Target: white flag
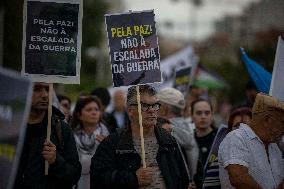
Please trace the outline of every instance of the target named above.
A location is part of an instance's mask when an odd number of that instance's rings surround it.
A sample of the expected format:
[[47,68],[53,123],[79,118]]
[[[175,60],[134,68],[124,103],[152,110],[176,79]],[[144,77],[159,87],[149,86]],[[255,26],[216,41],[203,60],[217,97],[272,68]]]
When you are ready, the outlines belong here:
[[281,37],[279,35],[277,48],[276,52],[274,65],[273,70],[272,79],[270,87],[269,95],[279,99],[279,100],[284,101],[284,84],[283,80],[284,66],[284,42]]
[[198,59],[193,50],[192,46],[189,46],[168,57],[161,61],[162,82],[162,83],[154,85],[155,86],[157,90],[161,89],[165,87],[173,87],[173,83],[175,78],[175,71],[182,68],[190,66],[192,66],[194,70],[197,63]]

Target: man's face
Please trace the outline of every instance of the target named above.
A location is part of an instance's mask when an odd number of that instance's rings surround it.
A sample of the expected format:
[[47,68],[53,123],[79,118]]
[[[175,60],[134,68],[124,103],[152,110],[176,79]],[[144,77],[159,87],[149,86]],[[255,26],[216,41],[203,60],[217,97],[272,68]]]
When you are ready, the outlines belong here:
[[35,83],[33,91],[32,100],[32,107],[31,105],[32,110],[47,110],[48,106],[48,97],[49,85],[45,83]]
[[233,130],[238,129],[240,125],[240,123],[244,123],[248,125],[250,124],[251,118],[247,115],[236,115],[233,120],[232,129]]
[[113,101],[115,109],[117,109],[119,111],[125,111],[125,96],[123,91],[116,91],[113,98]]
[[276,142],[276,143],[281,141],[282,137],[284,134],[284,112],[278,111],[270,111],[269,114],[269,118],[270,118],[268,122],[268,126],[269,130],[268,133],[269,133],[271,138],[271,142]]
[[[156,125],[157,121],[157,113],[159,108],[157,108],[158,104],[157,97],[155,96],[151,96],[147,94],[141,94],[140,98],[141,102],[142,123],[143,127],[152,127]],[[138,110],[136,101],[134,101],[136,102],[129,106],[128,110],[128,114],[130,118],[131,119],[137,124],[139,123]]]
[[60,106],[60,107],[64,114],[66,118],[70,116],[71,105],[70,104],[68,100],[64,99],[62,101],[61,99]]
[[199,101],[201,102],[197,102],[194,106],[194,109],[192,117],[192,119],[195,124],[195,126],[199,129],[204,129],[209,128],[212,122],[212,113],[210,105],[207,102],[203,101]]

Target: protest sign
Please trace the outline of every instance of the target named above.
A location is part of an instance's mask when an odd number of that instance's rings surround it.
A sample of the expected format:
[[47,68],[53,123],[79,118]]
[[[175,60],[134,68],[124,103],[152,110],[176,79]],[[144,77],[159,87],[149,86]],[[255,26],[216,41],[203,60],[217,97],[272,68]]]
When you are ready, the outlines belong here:
[[269,94],[270,95],[274,97],[280,99],[278,100],[284,101],[284,83],[282,82],[284,70],[284,42],[283,40],[279,35],[278,42],[275,58],[273,70],[272,79]]
[[219,128],[214,140],[210,151],[208,156],[206,164],[204,168],[204,179],[203,183],[202,188],[212,188],[216,187],[216,188],[220,187],[219,172],[218,156],[218,152],[220,144],[223,140],[227,134],[228,130],[227,126],[222,124]]
[[22,75],[27,76],[34,81],[39,82],[55,83],[76,84],[80,84],[81,39],[82,27],[81,28],[82,8],[82,4],[80,0],[71,0],[67,2],[62,0],[41,1],[29,0],[25,0],[24,5],[23,43],[22,48],[23,53],[22,62]]
[[188,90],[188,88],[190,84],[191,80],[191,76],[192,66],[188,66],[183,68],[182,68],[178,70],[176,70],[174,84],[174,88],[175,88],[181,92],[185,95]]
[[114,87],[153,83],[157,82],[161,82],[160,61],[160,57],[154,17],[155,16],[153,10],[149,11],[137,12],[131,12],[120,14],[105,15],[105,20],[109,46],[110,60],[112,67],[112,71],[113,85]]
[[161,67],[163,82],[173,81],[174,79],[175,70],[177,70],[183,67],[192,66],[193,70],[196,65],[197,65],[198,59],[198,57],[194,54],[193,47],[191,46],[189,46],[185,48],[162,60],[161,63]]
[[198,61],[198,58],[194,53],[192,46],[189,46],[167,57],[161,61],[161,63],[162,83],[158,83],[153,86],[158,90],[159,90],[166,87],[173,87],[174,83],[175,75],[175,71],[184,67],[190,66],[192,67],[192,71],[194,71]]
[[215,161],[218,156],[218,152],[220,144],[223,140],[227,133],[227,128],[228,130],[227,126],[222,124],[219,128],[215,138],[212,144],[211,150],[210,150],[206,164],[207,165],[203,168],[208,169],[206,168],[210,167],[210,164]]
[[13,184],[16,174],[24,139],[25,130],[26,128],[26,122],[29,114],[31,101],[32,91],[33,86],[30,81],[21,77],[13,72],[0,68],[0,132],[0,189],[10,188],[9,189],[13,187]]

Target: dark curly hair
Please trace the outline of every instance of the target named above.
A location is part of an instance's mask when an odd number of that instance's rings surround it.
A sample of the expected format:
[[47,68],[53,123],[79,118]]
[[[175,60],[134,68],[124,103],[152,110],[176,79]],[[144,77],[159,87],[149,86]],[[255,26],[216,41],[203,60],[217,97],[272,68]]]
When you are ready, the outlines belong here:
[[228,120],[228,132],[232,131],[234,118],[237,116],[239,116],[243,117],[245,115],[250,116],[248,117],[252,118],[252,113],[251,108],[247,107],[237,107],[239,108],[235,108],[231,113]]
[[[82,125],[81,121],[80,121],[79,117],[81,113],[83,108],[88,104],[92,102],[95,102],[98,106],[101,112],[102,112],[102,106],[101,102],[99,98],[95,96],[83,96],[85,97],[81,97],[78,99],[73,112],[72,118],[70,124],[72,130],[76,131],[81,130],[83,126]],[[101,122],[101,117],[100,120]]]

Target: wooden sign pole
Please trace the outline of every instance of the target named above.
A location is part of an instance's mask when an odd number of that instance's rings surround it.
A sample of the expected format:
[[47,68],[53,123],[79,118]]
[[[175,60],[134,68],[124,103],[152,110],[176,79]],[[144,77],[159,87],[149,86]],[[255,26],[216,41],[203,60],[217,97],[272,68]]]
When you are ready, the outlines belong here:
[[145,153],[144,139],[143,132],[142,120],[141,105],[140,98],[139,85],[136,85],[137,97],[138,111],[139,121],[140,131],[141,147],[141,155],[143,168],[146,168]]
[[[47,135],[46,140],[49,141],[50,141],[51,131],[51,125],[52,109],[52,105],[53,89],[53,83],[50,83],[49,86],[49,97],[48,97],[49,99],[48,104],[49,102],[48,107],[48,120],[47,131]],[[49,167],[48,161],[45,160],[45,175],[48,175],[48,171]]]

